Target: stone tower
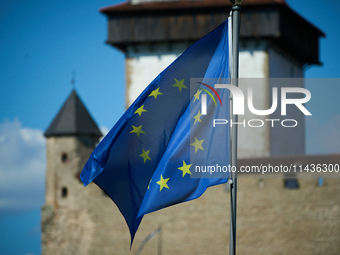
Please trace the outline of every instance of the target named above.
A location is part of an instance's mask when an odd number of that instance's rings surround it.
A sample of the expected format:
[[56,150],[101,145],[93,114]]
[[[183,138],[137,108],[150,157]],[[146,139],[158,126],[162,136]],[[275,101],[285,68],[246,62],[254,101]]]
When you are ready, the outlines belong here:
[[[89,232],[88,217],[86,211],[80,211],[82,204],[78,201],[83,197],[82,190],[83,186],[79,178],[79,175],[87,159],[99,141],[99,139],[102,135],[96,124],[80,99],[74,89],[44,134],[47,139],[47,162],[45,204],[42,210],[42,242],[43,254],[83,254],[87,247],[87,240],[83,233]],[[78,222],[84,222],[84,224],[78,224]]]
[[[126,102],[129,106],[135,99],[154,78],[194,42],[212,30],[228,18],[231,7],[230,0],[132,0],[126,2],[101,9],[101,12],[108,16],[108,37],[107,42],[125,53],[126,59]],[[304,67],[310,65],[319,64],[319,38],[324,35],[321,31],[291,9],[284,0],[247,0],[242,3],[240,37],[240,78],[290,78],[303,77]],[[304,115],[297,111],[291,113],[298,122],[299,126],[289,129],[279,128],[271,128],[269,122],[260,128],[239,127],[238,158],[251,158],[301,154],[305,154],[305,134]],[[273,85],[263,80],[257,86],[254,101],[258,109],[269,109],[271,104],[271,89]],[[265,122],[266,116],[256,116],[251,115],[244,115],[246,119],[261,119]],[[279,116],[269,116],[274,120]],[[241,116],[239,122],[243,121]]]

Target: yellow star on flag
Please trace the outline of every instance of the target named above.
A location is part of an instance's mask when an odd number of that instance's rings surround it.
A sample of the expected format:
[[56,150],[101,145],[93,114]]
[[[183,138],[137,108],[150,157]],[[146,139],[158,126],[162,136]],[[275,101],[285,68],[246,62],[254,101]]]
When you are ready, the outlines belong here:
[[190,175],[192,174],[190,170],[190,166],[191,168],[192,164],[187,165],[183,159],[183,165],[184,166],[177,168],[183,172],[182,175],[183,178],[185,175],[186,174],[190,174]]
[[141,134],[142,132],[142,134],[146,134],[142,129],[142,125],[141,125],[137,127],[136,127],[132,125],[133,130],[129,133],[136,133],[139,138],[140,133]]
[[194,125],[195,125],[197,121],[200,122],[202,122],[200,118],[201,118],[202,114],[200,112],[200,110],[199,110],[197,115],[195,116],[194,117],[195,120]]
[[159,181],[156,183],[160,185],[160,191],[164,188],[170,189],[169,188],[168,186],[167,183],[170,178],[164,179],[161,174],[161,178],[160,181]]
[[146,151],[142,148],[143,153],[140,155],[138,155],[144,159],[144,165],[146,161],[147,160],[151,160],[151,157],[150,159],[149,154],[150,150]]
[[150,185],[152,180],[151,178],[148,186],[148,190],[150,187],[149,188]]
[[150,93],[149,97],[151,96],[155,96],[154,97],[156,100],[158,95],[163,95],[163,93],[159,92],[159,88],[158,88],[154,90]]
[[187,88],[184,84],[184,79],[180,81],[179,82],[176,78],[175,80],[177,82],[173,85],[172,86],[174,87],[178,87],[180,92],[181,92],[182,88],[188,89]]
[[194,101],[193,102],[195,102],[197,100],[199,100],[200,95],[202,91],[203,90],[198,89],[196,93],[194,95]]
[[203,140],[198,140],[195,136],[195,142],[190,144],[190,145],[195,147],[195,154],[199,148],[200,149],[204,151],[204,147],[203,149],[202,144],[204,142],[204,138]]
[[143,108],[145,106],[143,105],[137,109],[134,114],[139,114],[140,117],[142,113],[145,112],[149,112]]

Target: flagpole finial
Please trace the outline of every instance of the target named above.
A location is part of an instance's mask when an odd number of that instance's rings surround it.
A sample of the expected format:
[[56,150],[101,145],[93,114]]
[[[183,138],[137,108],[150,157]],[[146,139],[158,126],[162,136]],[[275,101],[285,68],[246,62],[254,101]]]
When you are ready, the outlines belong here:
[[230,2],[231,2],[233,6],[237,6],[241,5],[244,0],[230,0]]

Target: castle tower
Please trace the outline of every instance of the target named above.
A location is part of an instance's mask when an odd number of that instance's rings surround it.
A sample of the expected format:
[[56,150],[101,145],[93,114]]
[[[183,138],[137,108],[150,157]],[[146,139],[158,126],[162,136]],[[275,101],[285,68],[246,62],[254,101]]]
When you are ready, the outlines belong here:
[[[45,204],[42,210],[42,242],[43,254],[85,254],[88,241],[84,233],[91,230],[88,224],[89,217],[86,211],[80,209],[85,206],[80,202],[84,195],[83,185],[79,177],[80,172],[102,135],[96,124],[80,99],[74,89],[44,134],[47,139],[47,162],[46,181]],[[79,225],[78,222],[85,222]]]
[[[132,0],[126,2],[101,9],[101,12],[108,16],[108,36],[107,43],[124,52],[126,57],[126,105],[130,105],[146,86],[165,68],[173,61],[191,44],[212,30],[228,18],[231,7],[229,0],[197,0],[193,1],[185,0]],[[289,78],[304,77],[304,66],[319,64],[319,37],[324,35],[321,31],[293,11],[284,0],[246,0],[242,5],[240,39],[240,78]],[[239,158],[251,158],[303,154],[305,150],[305,132],[304,115],[297,109],[293,109],[291,115],[300,123],[296,127],[288,129],[278,125],[273,129],[265,119],[277,119],[282,116],[257,116],[246,113],[245,119],[260,119],[266,124],[261,128],[252,128],[248,126],[239,128],[238,154]],[[271,92],[274,85],[263,80],[256,82],[256,94],[254,91],[254,105],[259,109],[269,109],[271,105]],[[302,82],[293,86],[303,86]],[[244,121],[241,115],[239,122]]]

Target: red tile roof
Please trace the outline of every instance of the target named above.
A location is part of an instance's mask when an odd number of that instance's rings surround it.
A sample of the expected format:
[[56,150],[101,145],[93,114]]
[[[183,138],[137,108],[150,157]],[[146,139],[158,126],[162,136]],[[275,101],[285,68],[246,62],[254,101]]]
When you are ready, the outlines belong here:
[[[165,10],[169,11],[169,10],[192,9],[198,9],[222,7],[231,7],[230,1],[226,0],[208,0],[194,1],[178,0],[180,1],[164,2],[149,2],[138,4],[133,4],[128,1],[114,5],[106,7],[100,9],[100,12],[107,14],[111,13],[128,12],[135,12],[148,11],[159,10],[157,11]],[[246,6],[279,5],[287,5],[285,0],[245,0],[242,4],[242,6]]]

